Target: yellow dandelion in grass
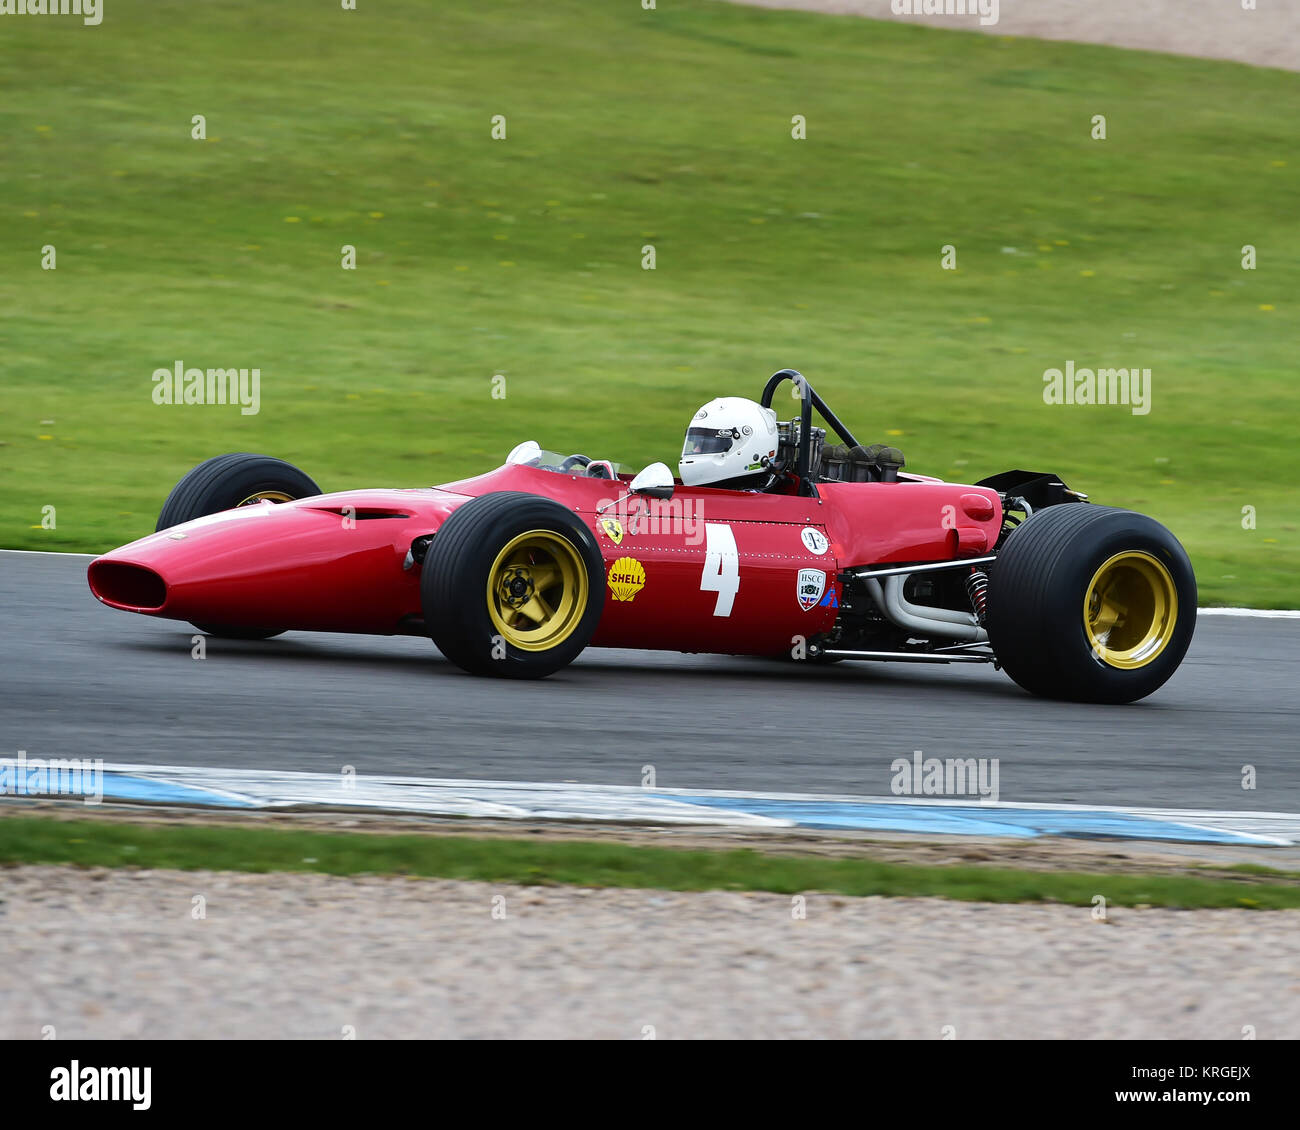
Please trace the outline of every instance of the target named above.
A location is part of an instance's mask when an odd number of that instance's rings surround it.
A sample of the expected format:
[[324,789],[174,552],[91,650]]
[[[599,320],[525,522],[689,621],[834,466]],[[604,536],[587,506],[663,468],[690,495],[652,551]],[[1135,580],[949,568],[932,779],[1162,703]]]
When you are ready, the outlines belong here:
[[284,216],[284,222],[289,223],[297,223],[301,222],[301,218],[297,216]]
[[46,133],[51,132],[52,127],[48,125],[37,125],[35,128],[37,132]]
[[468,271],[469,267],[465,265],[456,265],[454,268],[455,271]]
[[1261,539],[1266,543],[1271,544],[1277,544],[1279,539],[1273,538],[1265,538]]
[[1275,160],[1271,162],[1272,167],[1278,168],[1285,167],[1287,163],[1285,160]]
[[1048,244],[1038,244],[1037,248],[1040,252],[1049,253],[1053,250],[1052,246]]
[[1274,305],[1270,304],[1261,304],[1259,307],[1260,310],[1266,312],[1271,312],[1275,310]]
[[1085,269],[1080,271],[1081,276],[1090,278],[1095,276],[1096,271],[1089,269]]
[[1055,245],[1063,247],[1069,246],[1069,240],[1061,240],[1059,239],[1054,241]]
[[572,236],[573,239],[584,239],[586,234],[582,233],[573,233]]
[[345,395],[345,398],[349,400],[357,400],[361,399],[360,394],[350,393]]
[[36,218],[39,216],[39,212],[35,211],[26,211],[22,214],[27,218]]
[[440,186],[440,182],[436,180],[426,179],[424,183],[424,187],[436,187]]
[[373,211],[369,213],[369,217],[373,219],[380,219],[384,217],[384,212]]
[[905,434],[902,429],[887,429],[886,434],[890,436],[901,436]]
[[500,261],[499,265],[503,267],[512,267],[516,266],[516,263],[512,261]]
[[389,280],[378,280],[376,285],[382,286],[386,286],[390,285]]
[[544,203],[548,207],[559,207],[561,204],[561,202],[557,200],[549,200]]
[[44,441],[49,441],[53,439],[53,436],[49,434],[40,434],[37,439]]
[[1175,485],[1175,481],[1171,479],[1160,479],[1160,485]]
[[504,241],[508,239],[508,236],[503,233],[501,234],[495,234],[492,238],[497,241]]
[[686,372],[691,371],[693,367],[689,365],[679,365],[675,367],[677,371]]

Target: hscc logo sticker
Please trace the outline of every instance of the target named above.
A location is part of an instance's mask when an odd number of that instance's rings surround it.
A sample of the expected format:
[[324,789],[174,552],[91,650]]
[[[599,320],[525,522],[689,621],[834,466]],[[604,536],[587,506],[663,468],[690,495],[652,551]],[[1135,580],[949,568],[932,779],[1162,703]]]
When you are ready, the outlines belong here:
[[616,601],[632,602],[637,594],[644,586],[646,581],[645,570],[639,561],[630,557],[621,557],[611,564],[608,574],[608,585]]
[[800,606],[806,612],[817,606],[825,591],[826,575],[824,571],[812,569],[799,570],[797,582],[797,594]]
[[602,531],[614,544],[621,544],[624,534],[623,528],[620,522],[616,519],[607,519],[601,519],[599,524]]
[[817,555],[824,555],[829,547],[829,541],[821,531],[811,527],[805,527],[801,533],[802,542],[808,551]]

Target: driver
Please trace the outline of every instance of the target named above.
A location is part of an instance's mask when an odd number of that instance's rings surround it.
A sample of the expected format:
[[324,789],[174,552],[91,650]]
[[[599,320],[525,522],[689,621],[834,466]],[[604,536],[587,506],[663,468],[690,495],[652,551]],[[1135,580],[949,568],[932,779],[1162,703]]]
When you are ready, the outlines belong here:
[[778,446],[777,418],[774,411],[745,398],[725,397],[711,400],[696,413],[687,431],[679,466],[681,482],[688,486],[708,486],[741,490],[758,490],[770,477],[767,461],[775,459]]

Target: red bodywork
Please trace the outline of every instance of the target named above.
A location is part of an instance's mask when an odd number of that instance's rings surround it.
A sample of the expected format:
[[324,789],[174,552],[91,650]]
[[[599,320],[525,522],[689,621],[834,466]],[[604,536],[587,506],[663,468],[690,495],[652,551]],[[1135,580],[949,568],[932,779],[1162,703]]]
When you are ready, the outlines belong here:
[[[848,567],[951,560],[990,552],[1002,526],[1002,511],[996,490],[905,475],[896,483],[818,483],[817,498],[677,486],[672,500],[633,499],[597,515],[597,508],[620,497],[628,484],[508,464],[486,474],[437,488],[356,490],[277,504],[262,502],[202,518],[145,537],[95,560],[89,567],[89,584],[97,598],[114,608],[197,623],[295,630],[387,634],[421,630],[420,566],[406,557],[415,539],[434,532],[454,509],[472,497],[498,491],[521,491],[553,498],[583,516],[601,548],[608,582],[628,573],[620,558],[630,558],[644,570],[644,583],[623,600],[607,582],[602,617],[591,645],[761,655],[786,651],[793,636],[810,637],[829,630],[838,616],[838,572]],[[734,542],[738,568],[730,579],[719,579],[721,558]],[[616,544],[601,521],[614,517],[622,537]],[[817,575],[800,578],[804,569],[824,573],[824,588],[816,602]]]

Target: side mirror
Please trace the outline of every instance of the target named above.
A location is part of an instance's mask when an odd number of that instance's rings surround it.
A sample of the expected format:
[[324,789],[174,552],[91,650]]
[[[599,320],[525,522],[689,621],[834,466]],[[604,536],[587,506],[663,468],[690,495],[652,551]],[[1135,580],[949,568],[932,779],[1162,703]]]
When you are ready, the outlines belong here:
[[506,465],[527,465],[539,462],[541,454],[541,449],[535,441],[529,440],[516,445],[506,457]]
[[633,478],[628,490],[631,495],[648,497],[666,500],[672,498],[675,488],[675,483],[671,470],[662,461],[648,465]]

